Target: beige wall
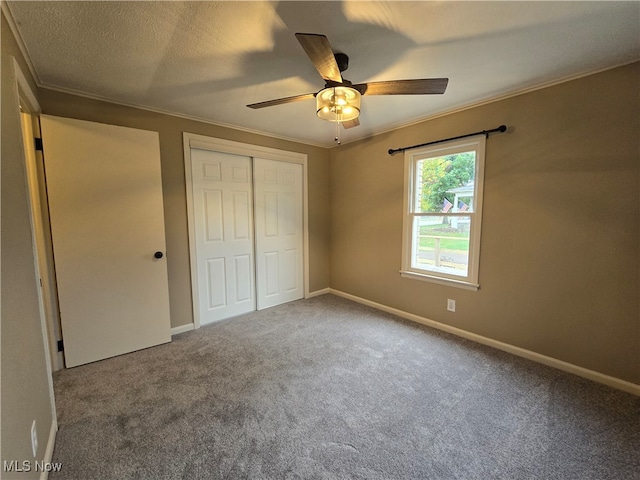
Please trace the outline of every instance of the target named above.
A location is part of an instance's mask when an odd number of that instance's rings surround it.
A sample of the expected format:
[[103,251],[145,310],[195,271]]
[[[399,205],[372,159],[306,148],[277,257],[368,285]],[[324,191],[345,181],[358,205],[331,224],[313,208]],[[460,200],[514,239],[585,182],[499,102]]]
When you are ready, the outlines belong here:
[[159,132],[161,156],[167,249],[167,258],[171,311],[171,323],[173,327],[191,323],[193,318],[190,276],[185,177],[182,133],[186,132],[307,154],[308,158],[309,204],[309,288],[311,292],[329,287],[329,193],[328,189],[329,169],[328,153],[326,149],[268,137],[134,108],[127,107],[45,89],[39,89],[39,96],[43,112],[47,114],[148,130]]
[[[635,383],[640,383],[639,230],[640,101],[638,94],[640,67],[638,63],[435,119],[331,150],[331,287],[338,290]],[[487,142],[479,292],[473,292],[400,277],[402,221],[403,154],[388,155],[386,150],[497,127],[503,123],[510,127],[507,133],[491,136]],[[457,300],[457,313],[446,312],[446,298]]]
[[[15,72],[14,72],[13,56],[24,66],[23,60],[3,16],[2,21],[2,66],[1,85],[2,89],[1,150],[1,285],[1,404],[1,428],[2,461],[40,461],[44,459],[47,442],[53,423],[52,400],[49,388],[49,375],[40,315],[34,253],[32,240],[24,158]],[[36,457],[32,455],[30,437],[32,421],[36,420],[39,446]],[[38,478],[40,473],[33,471],[15,475],[11,478]],[[30,75],[25,68],[23,74]]]

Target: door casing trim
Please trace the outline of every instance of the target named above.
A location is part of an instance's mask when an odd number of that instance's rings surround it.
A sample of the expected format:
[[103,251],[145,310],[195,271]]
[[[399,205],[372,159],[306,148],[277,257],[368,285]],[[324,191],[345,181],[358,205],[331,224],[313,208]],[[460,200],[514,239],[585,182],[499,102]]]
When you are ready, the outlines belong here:
[[303,271],[304,297],[309,298],[309,250],[308,227],[308,181],[307,154],[277,149],[185,132],[183,132],[183,142],[186,191],[191,283],[193,323],[193,328],[198,329],[201,325],[198,307],[198,296],[199,288],[196,264],[196,251],[193,196],[191,154],[191,148],[195,148],[256,158],[301,164],[303,169]]

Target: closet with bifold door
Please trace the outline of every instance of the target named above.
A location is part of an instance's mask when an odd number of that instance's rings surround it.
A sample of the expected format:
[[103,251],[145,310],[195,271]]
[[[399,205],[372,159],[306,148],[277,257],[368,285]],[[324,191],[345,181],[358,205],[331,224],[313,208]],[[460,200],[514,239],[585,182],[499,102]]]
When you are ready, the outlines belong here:
[[193,297],[196,327],[302,298],[304,294],[305,233],[304,182],[306,155],[258,147],[185,133],[185,166],[187,187]]

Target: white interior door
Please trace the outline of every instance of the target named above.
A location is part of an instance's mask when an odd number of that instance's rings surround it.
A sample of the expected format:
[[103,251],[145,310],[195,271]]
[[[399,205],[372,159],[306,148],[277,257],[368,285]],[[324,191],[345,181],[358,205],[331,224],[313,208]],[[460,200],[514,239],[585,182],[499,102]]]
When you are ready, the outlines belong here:
[[35,242],[35,249],[37,256],[38,273],[40,277],[40,293],[47,326],[46,330],[52,367],[52,372],[64,368],[64,357],[57,347],[57,341],[62,339],[59,316],[58,296],[56,290],[55,272],[51,239],[51,229],[49,221],[49,211],[45,188],[44,166],[42,152],[35,149],[34,137],[41,138],[39,123],[39,116],[23,112],[21,115],[27,178],[31,209],[32,228]]
[[293,163],[254,158],[255,219],[256,245],[257,309],[262,309],[302,298],[304,294],[303,273],[303,182],[302,165]]
[[71,367],[171,341],[167,271],[165,258],[155,258],[155,252],[165,253],[165,237],[158,133],[45,115],[41,119],[53,243],[66,366]]
[[193,202],[198,286],[198,305],[200,324],[209,323],[256,310],[255,295],[253,241],[253,207],[251,161],[249,157],[191,148]]

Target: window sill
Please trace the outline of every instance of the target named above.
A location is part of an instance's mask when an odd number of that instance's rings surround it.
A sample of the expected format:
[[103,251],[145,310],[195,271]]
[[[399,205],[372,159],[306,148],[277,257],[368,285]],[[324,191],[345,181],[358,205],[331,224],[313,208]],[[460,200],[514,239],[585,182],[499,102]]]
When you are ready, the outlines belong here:
[[456,280],[439,277],[431,276],[431,275],[401,270],[400,273],[402,278],[407,278],[434,283],[442,285],[454,287],[468,290],[477,291],[479,288],[479,284],[470,283],[465,281]]

